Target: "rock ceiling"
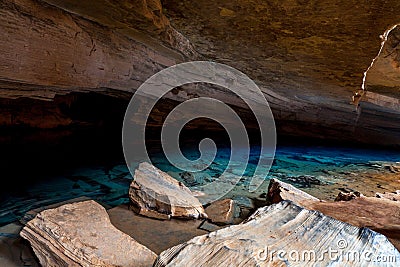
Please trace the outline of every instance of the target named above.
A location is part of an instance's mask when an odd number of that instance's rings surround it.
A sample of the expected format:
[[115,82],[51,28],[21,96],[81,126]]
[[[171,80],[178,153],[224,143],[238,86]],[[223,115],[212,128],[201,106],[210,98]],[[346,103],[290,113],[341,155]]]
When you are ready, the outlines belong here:
[[[357,1],[353,0],[275,0],[199,1],[156,0],[118,1],[96,0],[81,1],[71,0],[5,0],[0,3],[0,33],[3,37],[0,41],[0,97],[14,99],[22,97],[50,100],[56,95],[93,91],[116,95],[123,92],[133,92],[144,81],[159,70],[177,63],[192,60],[211,60],[227,64],[244,72],[259,85],[271,105],[279,130],[288,134],[394,145],[400,145],[400,124],[399,91],[400,85],[399,50],[400,30],[396,27],[385,36],[384,32],[400,22],[400,1],[390,0]],[[361,89],[364,73],[368,69],[366,84],[367,93],[361,92],[362,98],[358,110],[351,102],[353,94]],[[229,103],[240,106],[236,98],[226,93],[223,98]],[[203,95],[213,95],[213,88],[202,90]],[[381,36],[387,39],[379,55],[381,44]],[[183,101],[176,96],[170,93],[169,98]],[[183,96],[190,99],[190,93]]]

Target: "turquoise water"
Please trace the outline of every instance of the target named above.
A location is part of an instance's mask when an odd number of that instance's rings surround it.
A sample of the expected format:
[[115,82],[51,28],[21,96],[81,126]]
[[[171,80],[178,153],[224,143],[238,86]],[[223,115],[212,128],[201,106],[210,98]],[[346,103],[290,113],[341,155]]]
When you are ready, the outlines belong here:
[[[115,206],[128,202],[127,193],[132,178],[123,160],[118,158],[109,163],[96,164],[96,159],[79,166],[61,168],[58,173],[54,170],[43,179],[33,177],[28,185],[17,190],[3,190],[0,208],[0,226],[20,219],[27,211],[77,197],[84,196],[91,198],[109,206]],[[274,163],[269,173],[265,173],[265,180],[275,177],[300,187],[312,187],[333,184],[339,179],[343,179],[351,173],[385,168],[385,165],[400,162],[400,151],[392,151],[341,147],[294,145],[283,146],[277,147]],[[218,151],[216,159],[208,168],[196,175],[196,179],[190,186],[195,186],[217,179],[226,168],[229,159],[230,149],[221,147]],[[182,172],[170,165],[161,153],[153,153],[151,157],[154,165],[185,183],[181,176]],[[251,151],[248,165],[244,176],[251,176],[258,161],[259,147],[254,146]],[[199,156],[197,149],[183,149],[186,158],[195,159]],[[235,169],[226,171],[235,174]]]

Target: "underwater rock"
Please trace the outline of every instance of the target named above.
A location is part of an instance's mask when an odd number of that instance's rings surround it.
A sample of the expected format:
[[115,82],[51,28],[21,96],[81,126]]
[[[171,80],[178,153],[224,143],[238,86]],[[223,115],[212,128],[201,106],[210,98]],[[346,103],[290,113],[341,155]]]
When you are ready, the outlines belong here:
[[391,193],[386,192],[382,194],[383,193],[376,193],[376,197],[378,198],[382,198],[387,199],[394,201],[400,201],[400,190],[396,190],[395,192]]
[[278,180],[274,178],[271,179],[269,184],[267,198],[272,203],[278,203],[284,200],[288,200],[292,201],[298,205],[303,205],[310,202],[320,201],[319,199],[312,196],[302,191],[291,185]]
[[208,232],[213,232],[219,230],[223,228],[223,226],[214,224],[207,221],[204,221],[199,227],[199,229],[204,230]]
[[[288,266],[295,265],[310,266],[314,264],[320,266],[348,265],[355,264],[362,266],[390,266],[390,262],[372,262],[362,255],[367,254],[372,257],[391,257],[394,266],[400,259],[400,254],[394,246],[384,236],[366,228],[359,228],[326,216],[317,211],[307,210],[289,201],[283,201],[279,203],[258,209],[248,220],[241,224],[232,226],[201,236],[196,237],[184,243],[171,248],[161,253],[153,265],[157,267],[166,266],[277,266]],[[328,251],[336,251],[336,253],[328,255]],[[351,258],[354,254],[356,258]]]
[[359,197],[364,196],[364,195],[357,191],[353,192],[346,193],[340,192],[339,193],[337,197],[336,197],[334,201],[349,201],[355,199]]
[[243,196],[238,195],[238,196],[233,197],[233,199],[237,205],[241,207],[241,208],[254,209],[255,207],[252,200],[250,198]]
[[286,180],[291,182],[297,184],[302,187],[310,187],[313,185],[321,185],[321,181],[315,177],[314,176],[306,175],[302,175],[298,176],[290,176],[286,177]]
[[132,203],[133,210],[139,214],[160,219],[168,219],[172,217],[197,219],[202,218],[208,218],[200,202],[184,184],[176,180],[166,173],[163,172],[147,162],[142,162],[135,171],[134,178],[129,189],[129,196]]
[[64,205],[54,209],[49,209],[41,212],[22,229],[20,235],[29,241],[42,266],[151,266],[156,257],[156,254],[113,226],[105,209],[99,204],[92,200]]
[[179,173],[180,178],[184,181],[185,185],[190,186],[194,186],[198,183],[197,182],[193,174],[189,172],[185,171],[186,172]]
[[207,214],[210,221],[217,224],[229,224],[233,223],[234,217],[240,213],[240,208],[236,205],[234,200],[230,199],[222,199],[224,200],[219,200],[210,204],[205,210],[206,214]]

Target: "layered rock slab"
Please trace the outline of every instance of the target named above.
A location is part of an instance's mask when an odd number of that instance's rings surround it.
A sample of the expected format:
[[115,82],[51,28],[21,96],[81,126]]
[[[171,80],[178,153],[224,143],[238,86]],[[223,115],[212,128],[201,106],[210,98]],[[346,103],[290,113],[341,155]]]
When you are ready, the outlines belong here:
[[64,205],[58,208],[46,210],[41,212],[32,220],[27,223],[20,233],[21,236],[29,241],[42,266],[151,266],[156,258],[156,254],[113,226],[105,209],[99,204],[94,201],[87,201]]
[[283,200],[289,200],[299,205],[304,205],[311,202],[320,201],[318,198],[314,197],[303,191],[302,191],[291,185],[278,180],[279,179],[271,179],[268,188],[268,192],[267,196],[269,200],[273,203],[278,203]]
[[163,172],[147,162],[142,162],[135,171],[134,178],[129,189],[129,197],[132,203],[133,210],[139,214],[160,219],[168,219],[172,217],[197,219],[200,218],[208,218],[203,207],[197,198],[193,196],[192,192],[182,183],[176,180],[166,173]]
[[[333,266],[351,264],[356,264],[360,266],[392,266],[387,261],[383,264],[375,262],[369,262],[363,255],[367,253],[372,253],[373,257],[391,257],[393,267],[400,259],[400,254],[394,246],[388,241],[386,237],[367,228],[359,228],[324,215],[317,211],[311,211],[296,205],[290,201],[283,201],[279,203],[258,209],[246,222],[191,239],[187,242],[169,249],[161,253],[153,266],[267,266]],[[329,250],[336,250],[335,258],[331,258],[326,255]],[[352,252],[357,256],[356,260],[350,257]]]
[[386,198],[369,197],[365,197],[360,194],[351,193],[347,195],[339,193],[336,202],[328,202],[322,201],[290,185],[276,179],[272,179],[269,186],[268,197],[272,203],[278,203],[284,200],[289,200],[301,206],[311,210],[315,210],[339,220],[353,225],[357,227],[367,227],[371,229],[387,236],[398,249],[400,249],[400,202],[391,200]]

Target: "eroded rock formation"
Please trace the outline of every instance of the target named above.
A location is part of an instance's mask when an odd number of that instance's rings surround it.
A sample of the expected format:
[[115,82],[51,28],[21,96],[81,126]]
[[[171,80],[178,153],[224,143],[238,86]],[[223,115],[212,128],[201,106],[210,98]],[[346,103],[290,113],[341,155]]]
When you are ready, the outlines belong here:
[[64,205],[54,209],[49,209],[41,212],[22,229],[20,235],[29,241],[42,266],[147,266],[151,266],[156,257],[156,254],[113,226],[105,209],[99,204],[91,200],[89,201],[80,202]]
[[[193,238],[187,242],[169,249],[161,253],[156,261],[155,266],[258,266],[286,266],[294,264],[301,264],[301,266],[333,266],[339,262],[344,265],[355,264],[365,266],[396,266],[395,261],[400,260],[400,254],[394,246],[384,236],[366,228],[361,229],[328,217],[316,211],[310,211],[296,205],[289,201],[284,201],[277,204],[259,209],[244,223],[219,230],[209,234]],[[364,255],[367,251],[372,253],[373,257],[392,256],[393,260],[385,263],[371,262],[363,256],[352,258],[351,253],[355,252],[355,255]],[[336,251],[333,260],[326,256],[328,249]],[[311,251],[311,255],[303,256],[307,253]],[[290,252],[296,250],[298,254]]]
[[[237,2],[215,1],[211,2],[203,1],[121,1],[113,3],[107,1],[7,0],[1,3],[0,18],[0,34],[5,37],[0,41],[0,97],[7,99],[26,97],[28,102],[32,99],[51,100],[57,96],[77,92],[98,92],[127,99],[142,82],[161,69],[180,62],[197,59],[212,60],[233,66],[249,75],[260,87],[270,104],[280,133],[321,138],[393,145],[400,144],[399,117],[397,106],[398,92],[396,85],[398,80],[396,30],[390,33],[383,54],[382,65],[378,59],[375,65],[380,71],[374,73],[372,68],[368,77],[367,92],[378,92],[380,96],[389,97],[391,107],[384,107],[368,104],[363,105],[361,114],[350,103],[353,92],[361,88],[363,74],[381,47],[379,37],[387,29],[400,21],[400,16],[392,11],[400,8],[398,1],[369,1],[365,6],[356,1],[288,1],[268,2],[258,0]],[[69,117],[51,116],[49,109],[33,113],[31,123],[17,117],[27,117],[28,112],[21,114],[11,100],[3,105],[0,123],[4,126],[15,125],[17,121],[24,125],[53,128],[71,123]],[[201,87],[188,89],[180,89],[165,96],[170,99],[181,101],[198,96],[217,96],[227,103],[246,109],[242,102],[226,91]],[[46,126],[40,123],[42,117],[48,116]],[[379,90],[383,87],[391,94],[381,94]],[[41,109],[42,105],[38,104],[35,109]]]
[[292,186],[275,179],[270,182],[268,197],[272,203],[278,203],[281,201],[292,201],[296,204],[311,210],[316,210],[326,215],[358,227],[366,227],[383,234],[390,238],[397,248],[400,248],[400,202],[389,199],[391,194],[384,195],[380,198],[374,197],[366,197],[359,193],[357,194],[351,193],[347,195],[339,194],[337,201],[333,202],[322,201]]
[[202,218],[208,218],[201,204],[197,198],[193,196],[192,192],[183,183],[179,182],[166,173],[163,172],[147,162],[142,162],[135,171],[134,178],[129,189],[129,196],[132,203],[132,208],[138,213],[145,216],[158,218],[161,219],[168,219],[172,217],[189,218],[197,219]]
[[205,210],[211,222],[218,224],[232,224],[235,217],[239,217],[238,214],[240,213],[240,209],[235,203],[232,199],[222,199],[224,200],[219,200],[212,203],[208,206]]
[[303,191],[302,191],[291,185],[280,181],[276,179],[271,179],[268,188],[268,192],[267,197],[271,203],[278,203],[284,200],[292,201],[298,205],[305,205],[311,202],[320,201],[316,198]]

